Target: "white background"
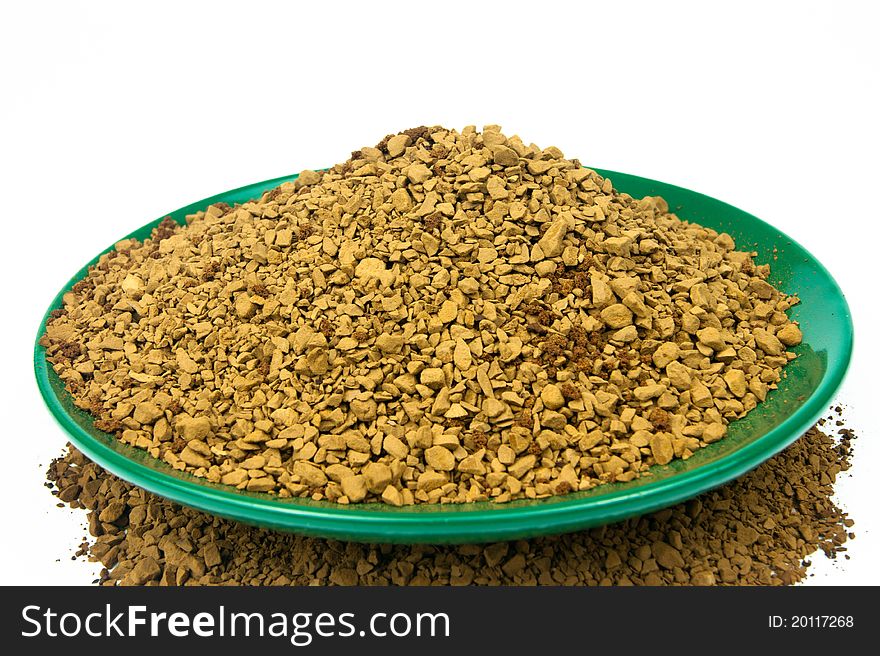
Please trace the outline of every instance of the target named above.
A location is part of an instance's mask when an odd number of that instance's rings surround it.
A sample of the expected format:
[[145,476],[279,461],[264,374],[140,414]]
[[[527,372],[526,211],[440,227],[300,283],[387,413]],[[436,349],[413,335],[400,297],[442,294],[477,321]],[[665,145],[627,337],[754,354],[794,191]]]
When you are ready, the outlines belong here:
[[848,563],[815,566],[813,583],[880,583],[874,561],[880,545],[875,464],[880,457],[877,414],[877,348],[878,182],[878,17],[875,3],[737,2],[724,9],[713,3],[552,2],[332,3],[130,2],[4,2],[0,11],[0,184],[2,188],[2,402],[4,539],[0,543],[0,583],[88,583],[98,567],[69,559],[82,534],[83,513],[58,509],[43,486],[45,465],[61,451],[65,438],[44,409],[32,377],[31,348],[40,317],[59,287],[99,250],[145,222],[208,195],[252,182],[344,161],[354,148],[374,144],[386,134],[422,124],[456,127],[497,123],[526,141],[559,148],[588,165],[634,173],[702,191],[754,213],[795,237],[826,264],[847,294],[858,340],[851,372],[840,396],[859,435],[852,475],[839,484],[839,498],[857,521]]

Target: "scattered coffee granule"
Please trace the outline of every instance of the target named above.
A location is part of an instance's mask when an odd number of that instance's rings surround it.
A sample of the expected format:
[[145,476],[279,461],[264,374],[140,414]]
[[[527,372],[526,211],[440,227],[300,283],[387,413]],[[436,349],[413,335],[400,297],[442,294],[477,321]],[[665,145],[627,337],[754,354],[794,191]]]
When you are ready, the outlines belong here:
[[232,207],[219,203],[189,217],[186,227],[165,220],[149,240],[120,242],[64,297],[64,312],[51,317],[41,344],[78,405],[96,416],[122,440],[201,478],[247,490],[349,503],[368,501],[402,504],[539,498],[641,476],[652,464],[667,464],[725,436],[729,422],[748,413],[774,388],[802,333],[785,313],[798,299],[783,295],[768,282],[769,266],[753,264],[754,253],[737,251],[731,236],[678,219],[660,197],[633,198],[552,146],[543,150],[488,125],[483,131],[419,127],[389,137],[325,172],[307,171],[256,200]]
[[815,427],[793,445],[746,476],[677,506],[610,526],[562,536],[479,545],[445,546],[368,545],[309,538],[251,527],[176,505],[115,478],[74,450],[52,464],[48,473],[57,497],[75,508],[88,508],[89,558],[104,564],[99,584],[383,585],[558,585],[791,584],[805,577],[811,556],[818,548],[831,558],[843,550],[853,522],[832,501],[834,477],[849,467],[851,433],[842,429],[837,441]]

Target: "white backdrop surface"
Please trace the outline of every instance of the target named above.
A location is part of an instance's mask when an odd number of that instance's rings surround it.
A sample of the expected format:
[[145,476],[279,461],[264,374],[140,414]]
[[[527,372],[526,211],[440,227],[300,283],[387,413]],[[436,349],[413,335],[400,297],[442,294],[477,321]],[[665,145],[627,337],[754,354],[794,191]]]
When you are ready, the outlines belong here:
[[810,249],[836,277],[851,304],[858,338],[853,366],[840,398],[858,435],[854,467],[839,485],[839,499],[857,521],[850,559],[830,563],[818,555],[810,583],[879,583],[873,558],[880,547],[875,460],[880,459],[876,402],[878,219],[878,63],[876,3],[739,2],[724,8],[717,3],[649,2],[238,3],[161,1],[144,4],[97,2],[4,3],[0,12],[0,180],[3,192],[2,326],[5,465],[0,482],[5,503],[0,584],[87,583],[99,567],[69,558],[84,534],[83,513],[59,509],[43,486],[45,465],[63,449],[64,436],[42,405],[32,375],[31,348],[42,311],[65,280],[104,246],[155,217],[221,190],[344,160],[357,147],[374,144],[386,134],[422,124],[456,127],[497,123],[529,142],[555,146],[588,165],[669,181],[723,199],[773,223]]

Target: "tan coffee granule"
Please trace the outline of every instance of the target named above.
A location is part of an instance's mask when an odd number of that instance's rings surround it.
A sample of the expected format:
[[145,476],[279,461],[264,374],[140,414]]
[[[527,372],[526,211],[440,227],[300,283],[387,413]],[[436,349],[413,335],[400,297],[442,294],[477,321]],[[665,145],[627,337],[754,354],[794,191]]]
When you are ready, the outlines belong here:
[[850,467],[850,431],[841,428],[837,441],[815,427],[792,446],[737,481],[660,512],[597,529],[562,536],[483,545],[423,546],[368,545],[315,539],[254,528],[178,506],[119,480],[73,450],[51,465],[48,474],[58,498],[76,508],[87,508],[90,538],[79,551],[104,565],[99,583],[106,585],[156,584],[325,585],[570,585],[791,584],[805,577],[812,555],[818,548],[831,558],[844,550],[853,521],[832,502],[834,477]]
[[796,301],[768,284],[769,265],[755,265],[752,253],[736,251],[731,236],[677,219],[662,198],[634,199],[553,147],[541,149],[488,125],[483,131],[420,127],[386,138],[326,172],[309,171],[244,205],[215,204],[189,218],[185,228],[165,220],[145,242],[120,242],[65,296],[63,310],[53,314],[43,340],[50,361],[79,406],[96,415],[100,428],[195,476],[247,490],[349,503],[375,501],[394,505],[545,497],[631,479],[724,437],[729,422],[750,412],[774,388],[802,335],[785,313]]

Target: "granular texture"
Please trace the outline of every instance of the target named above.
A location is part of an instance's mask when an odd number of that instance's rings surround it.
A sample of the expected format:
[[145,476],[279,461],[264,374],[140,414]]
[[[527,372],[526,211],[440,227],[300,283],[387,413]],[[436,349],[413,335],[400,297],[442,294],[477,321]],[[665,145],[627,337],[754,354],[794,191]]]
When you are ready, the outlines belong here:
[[409,546],[369,545],[322,540],[254,528],[175,505],[117,479],[73,450],[50,466],[49,477],[54,484],[54,494],[73,507],[87,509],[92,539],[80,551],[105,564],[99,582],[106,585],[159,584],[324,585],[559,585],[790,584],[806,576],[808,558],[819,548],[831,557],[843,550],[852,521],[831,500],[835,476],[849,467],[850,433],[844,428],[838,441],[814,427],[788,449],[737,481],[660,512],[597,529],[557,537],[479,545],[449,546]]
[[185,228],[165,220],[145,242],[123,241],[75,285],[49,323],[43,341],[50,361],[79,405],[98,417],[97,426],[195,476],[251,491],[352,503],[375,500],[394,505],[545,497],[641,476],[652,464],[667,464],[725,436],[729,422],[747,414],[774,388],[802,333],[785,313],[798,299],[781,294],[767,281],[770,266],[754,264],[753,253],[737,251],[732,237],[676,218],[661,197],[633,198],[554,148],[539,149],[488,125],[483,131],[418,128],[389,137],[325,172],[308,171],[240,207],[217,204],[189,217]]

